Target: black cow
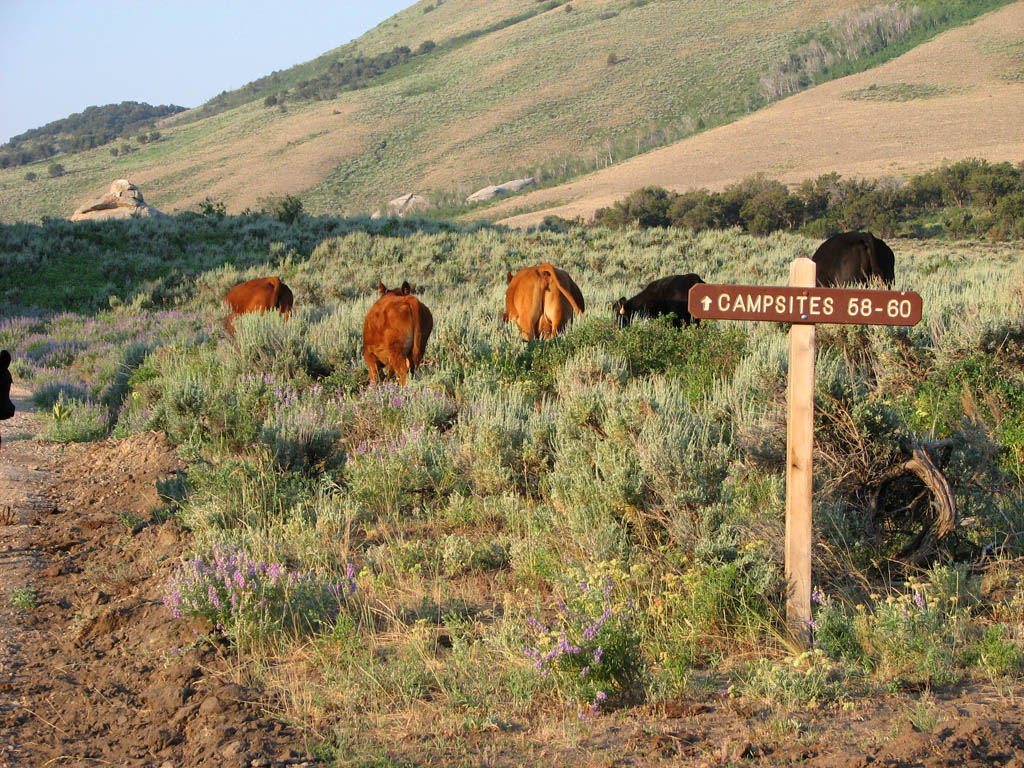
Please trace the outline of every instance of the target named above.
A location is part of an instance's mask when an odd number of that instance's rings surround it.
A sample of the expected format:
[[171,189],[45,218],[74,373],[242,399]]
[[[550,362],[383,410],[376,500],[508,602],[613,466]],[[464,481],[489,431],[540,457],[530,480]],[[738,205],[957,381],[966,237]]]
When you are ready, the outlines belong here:
[[6,349],[0,352],[0,419],[9,419],[15,414],[15,408],[10,399],[10,391],[12,384],[12,378],[9,370],[9,366],[11,361],[11,355]]
[[684,323],[688,325],[692,322],[700,323],[692,317],[688,309],[688,292],[693,285],[704,282],[698,275],[691,273],[684,275],[675,275],[658,279],[648,284],[639,294],[628,300],[623,296],[612,305],[620,327],[626,327],[630,325],[635,315],[654,317],[674,313],[673,325],[678,328]]
[[829,238],[818,248],[812,257],[817,266],[816,284],[820,287],[830,287],[853,283],[868,284],[877,276],[888,288],[894,283],[894,253],[888,245],[869,232],[844,232]]
[[15,408],[10,399],[10,391],[12,383],[12,378],[9,370],[9,366],[11,359],[10,353],[5,349],[0,352],[0,420],[11,418],[15,412]]

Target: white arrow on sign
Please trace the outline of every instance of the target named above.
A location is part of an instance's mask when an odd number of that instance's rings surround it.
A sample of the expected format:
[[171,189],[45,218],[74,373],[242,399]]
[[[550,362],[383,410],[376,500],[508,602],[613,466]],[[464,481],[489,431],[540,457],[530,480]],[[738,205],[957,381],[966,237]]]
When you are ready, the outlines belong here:
[[708,311],[709,308],[712,302],[712,299],[706,295],[701,301],[704,311]]

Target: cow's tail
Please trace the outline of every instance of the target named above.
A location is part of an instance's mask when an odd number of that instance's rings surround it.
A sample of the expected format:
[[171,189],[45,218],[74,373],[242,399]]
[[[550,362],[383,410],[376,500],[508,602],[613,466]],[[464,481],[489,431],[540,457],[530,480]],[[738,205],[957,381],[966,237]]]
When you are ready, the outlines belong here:
[[413,336],[413,346],[407,361],[408,372],[412,374],[419,363],[421,355],[422,331],[420,319],[417,311],[417,316],[414,321]]
[[279,309],[279,302],[281,295],[281,283],[279,277],[268,277],[268,283],[271,288],[271,296],[269,304],[269,308],[275,309]]
[[433,327],[432,317],[427,307],[417,300],[413,299],[415,303],[412,314],[413,333],[412,346],[407,359],[407,365],[409,373],[413,373],[417,367],[421,364],[423,355],[425,351],[426,341]]
[[557,269],[552,265],[547,263],[540,266],[540,270],[549,272],[552,279],[558,290],[569,302],[577,314],[584,314],[584,303],[581,296],[579,302],[572,292],[562,285],[559,279]]
[[291,291],[285,283],[278,278],[278,282],[279,286],[274,305],[282,314],[284,319],[288,319],[294,303],[294,297]]

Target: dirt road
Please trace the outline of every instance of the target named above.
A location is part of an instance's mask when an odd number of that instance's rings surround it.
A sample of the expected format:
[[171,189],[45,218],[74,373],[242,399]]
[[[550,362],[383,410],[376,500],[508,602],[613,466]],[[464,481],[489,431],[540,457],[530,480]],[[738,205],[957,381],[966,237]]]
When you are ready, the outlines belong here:
[[238,664],[224,646],[204,640],[210,627],[173,619],[161,602],[163,585],[179,561],[188,536],[174,521],[155,522],[151,512],[160,505],[154,483],[182,466],[160,434],[146,433],[125,440],[66,446],[32,438],[42,427],[24,389],[12,389],[17,415],[2,424],[3,443],[0,449],[0,768],[35,768],[39,766],[236,766],[240,768],[314,764],[305,753],[301,733],[268,716],[260,692],[247,686]]

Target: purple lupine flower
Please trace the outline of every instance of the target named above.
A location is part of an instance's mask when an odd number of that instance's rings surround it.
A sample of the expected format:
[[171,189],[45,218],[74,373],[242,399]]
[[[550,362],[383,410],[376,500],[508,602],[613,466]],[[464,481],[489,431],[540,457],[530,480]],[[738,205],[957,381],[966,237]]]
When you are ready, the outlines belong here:
[[240,570],[235,571],[233,579],[235,584],[241,589],[244,589],[246,586],[246,581],[244,576]]
[[215,587],[211,583],[208,587],[208,598],[209,600],[216,610],[221,610],[221,605],[219,596]]
[[583,668],[580,673],[580,677],[586,677],[587,675],[590,671],[590,666],[588,665]]
[[598,664],[603,656],[603,648],[599,647],[595,651],[592,658],[592,662],[594,665]]
[[922,593],[916,592],[914,597],[914,601],[916,605],[919,609],[924,610],[926,606],[926,602]]
[[819,605],[824,604],[825,600],[825,594],[817,587],[812,590],[811,596],[812,602]]
[[559,647],[562,652],[573,654],[580,653],[582,649],[577,646],[573,646],[569,644],[564,634],[562,634],[559,639]]
[[546,634],[550,631],[548,627],[545,626],[538,621],[532,617],[528,617],[526,622],[537,630],[542,633]]
[[819,624],[817,620],[812,618],[807,620],[806,625],[810,630],[815,631],[819,629]]
[[612,608],[606,609],[598,620],[584,631],[583,636],[584,640],[590,640],[594,638],[608,618],[612,615]]

